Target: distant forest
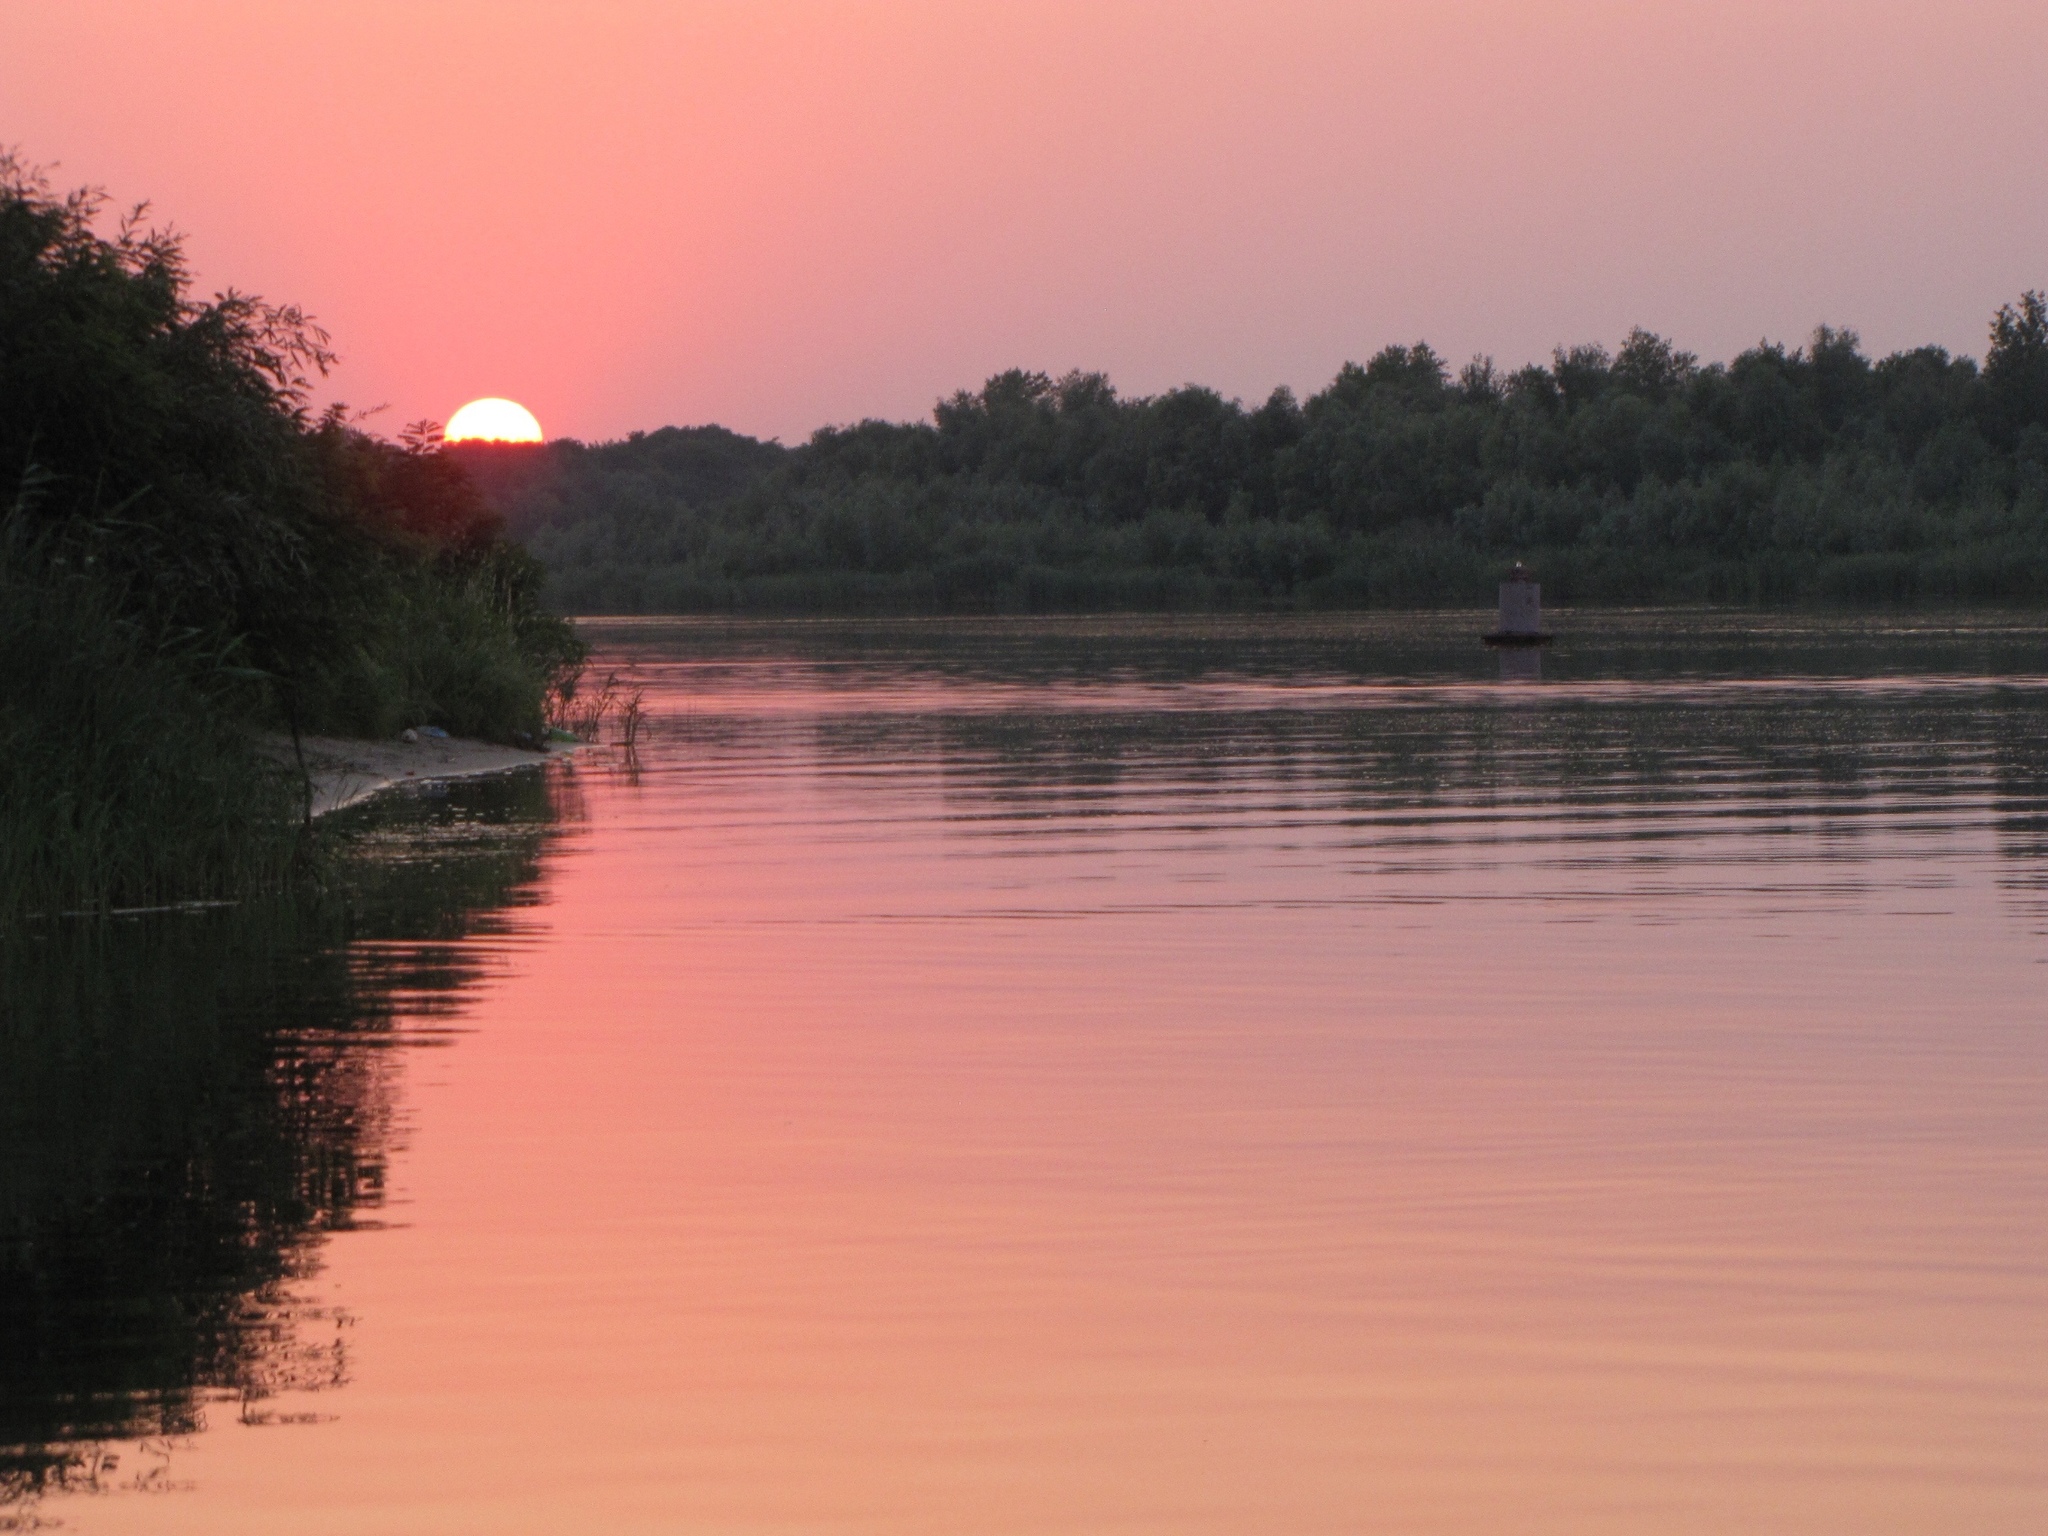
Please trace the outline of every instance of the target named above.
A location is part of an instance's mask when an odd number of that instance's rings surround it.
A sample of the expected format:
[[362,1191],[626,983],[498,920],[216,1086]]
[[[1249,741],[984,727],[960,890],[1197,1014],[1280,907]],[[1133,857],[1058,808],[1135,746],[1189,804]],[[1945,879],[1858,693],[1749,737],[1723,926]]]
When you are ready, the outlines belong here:
[[1102,374],[1007,372],[938,404],[930,422],[829,427],[794,449],[710,427],[665,429],[606,444],[455,450],[546,569],[553,604],[572,612],[1016,612],[1097,609],[1314,608],[1482,603],[1508,561],[1529,561],[1553,600],[1614,602],[2039,602],[2048,598],[2048,302],[2034,291],[1997,311],[1984,363],[1930,346],[1872,361],[1852,331],[1821,327],[1801,349],[1763,343],[1727,363],[1706,363],[1639,329],[1613,354],[1596,345],[1557,350],[1551,364],[1504,373],[1482,358],[1454,374],[1427,345],[1389,347],[1302,403],[1284,388],[1253,409],[1195,385],[1147,398],[1122,398]]

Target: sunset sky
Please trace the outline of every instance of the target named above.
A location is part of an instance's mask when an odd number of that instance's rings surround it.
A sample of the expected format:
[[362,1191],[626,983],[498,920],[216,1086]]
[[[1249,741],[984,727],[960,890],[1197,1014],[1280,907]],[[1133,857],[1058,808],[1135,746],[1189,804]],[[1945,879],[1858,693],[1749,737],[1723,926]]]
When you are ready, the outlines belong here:
[[1129,394],[1196,380],[1253,400],[1284,382],[1304,395],[1387,342],[1427,339],[1455,363],[1483,350],[1509,366],[1643,324],[1710,358],[1829,322],[1856,327],[1876,352],[1929,341],[1980,354],[1989,312],[2027,287],[2048,287],[2048,187],[2035,162],[2048,133],[2048,6],[1998,3],[1370,3],[705,3],[147,4],[140,0],[15,0],[0,53],[0,142],[185,228],[201,281],[302,303],[330,328],[343,359],[329,396],[386,408],[384,431],[489,394],[523,401],[552,433],[595,439],[707,420],[792,441],[829,421],[924,415],[935,398],[1008,366],[1103,369]]

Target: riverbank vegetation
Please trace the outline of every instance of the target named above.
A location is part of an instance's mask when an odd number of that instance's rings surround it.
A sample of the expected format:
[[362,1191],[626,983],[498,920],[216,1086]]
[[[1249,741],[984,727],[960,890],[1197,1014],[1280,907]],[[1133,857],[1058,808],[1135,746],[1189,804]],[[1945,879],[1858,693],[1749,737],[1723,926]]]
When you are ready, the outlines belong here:
[[1803,346],[1760,344],[1727,363],[1706,363],[1639,329],[1612,354],[1598,345],[1560,349],[1549,364],[1506,373],[1482,358],[1455,372],[1426,345],[1388,347],[1303,402],[1284,389],[1252,408],[1195,385],[1145,399],[1122,397],[1102,375],[1008,372],[940,403],[929,422],[831,427],[791,450],[710,427],[664,430],[592,447],[565,440],[532,450],[467,450],[491,497],[548,568],[551,600],[572,612],[817,611],[1003,611],[1481,604],[1510,560],[1530,561],[1552,599],[1609,602],[2038,602],[2048,596],[2048,304],[2031,292],[1996,313],[1984,362],[1929,346],[1873,360],[1852,331],[1820,327]]
[[383,735],[420,723],[507,742],[540,735],[545,698],[581,655],[571,629],[540,607],[541,567],[515,544],[459,466],[422,430],[392,444],[358,428],[343,409],[312,413],[309,383],[332,363],[326,337],[302,312],[232,292],[195,300],[179,239],[132,215],[109,226],[102,199],[89,192],[60,194],[38,173],[0,156],[0,677],[0,917],[230,896],[282,883],[305,858],[298,783],[263,747],[263,733]]

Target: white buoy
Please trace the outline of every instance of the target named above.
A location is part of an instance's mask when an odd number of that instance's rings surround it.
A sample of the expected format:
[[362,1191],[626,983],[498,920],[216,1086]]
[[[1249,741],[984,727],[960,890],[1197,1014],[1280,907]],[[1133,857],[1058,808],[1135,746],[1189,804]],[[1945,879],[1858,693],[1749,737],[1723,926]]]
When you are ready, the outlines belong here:
[[1548,644],[1553,637],[1541,629],[1540,586],[1518,560],[1509,577],[1499,585],[1499,610],[1497,629],[1483,637],[1487,644],[1501,646],[1532,646]]

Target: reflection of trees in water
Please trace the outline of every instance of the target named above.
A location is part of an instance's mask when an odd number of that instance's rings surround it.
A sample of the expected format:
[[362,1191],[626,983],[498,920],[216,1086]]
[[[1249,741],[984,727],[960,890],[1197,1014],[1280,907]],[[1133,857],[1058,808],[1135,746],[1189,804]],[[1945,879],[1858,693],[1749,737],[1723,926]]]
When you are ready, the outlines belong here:
[[492,961],[471,939],[506,927],[510,910],[539,901],[539,862],[570,785],[519,774],[355,814],[357,857],[336,890],[308,902],[0,935],[8,1004],[0,1023],[0,1505],[21,1506],[53,1488],[100,1489],[162,1478],[147,1446],[197,1431],[208,1399],[239,1398],[244,1418],[263,1420],[265,1399],[346,1379],[346,1320],[304,1298],[325,1234],[359,1224],[383,1201],[398,1047],[423,1038],[399,1019],[451,1011]]
[[[1338,821],[1355,818],[1366,841],[1488,838],[1616,839],[1632,843],[1809,833],[1818,841],[1782,848],[1804,859],[1869,854],[1864,835],[1880,828],[1930,831],[1984,820],[1987,799],[1999,803],[2000,845],[2012,856],[2040,855],[2041,786],[2048,783],[2048,716],[2035,694],[1985,687],[1882,692],[1798,687],[1681,688],[1632,697],[1418,690],[1406,701],[1167,709],[1033,708],[828,715],[809,723],[808,746],[829,769],[892,763],[931,768],[961,831],[995,836],[1029,832],[1054,815],[1076,832],[1164,814],[1183,827],[1301,813]],[[843,794],[865,795],[865,777],[845,779]],[[715,749],[740,755],[746,745],[729,739]],[[1533,809],[1557,814],[1538,826],[1527,819]]]
[[[874,769],[933,776],[961,835],[1028,836],[1055,817],[1067,833],[1109,835],[1162,812],[1188,827],[1273,813],[1356,820],[1360,843],[1488,840],[1629,843],[1631,860],[1655,860],[1689,839],[1693,856],[1836,861],[1911,849],[1867,834],[1983,825],[1989,799],[2014,896],[2048,920],[2048,885],[2030,884],[2048,848],[2040,820],[2048,777],[2048,701],[2038,685],[2048,631],[2035,614],[1790,614],[1612,611],[1564,613],[1540,683],[1503,686],[1473,614],[1417,613],[895,621],[614,623],[602,635],[654,681],[655,735],[708,772],[755,772],[764,761],[817,761],[827,790],[870,809]],[[761,710],[779,690],[803,706]]]
[[1997,799],[2000,848],[2012,863],[2001,881],[2013,901],[2041,935],[2048,936],[2048,705],[2036,703],[2015,709],[1997,740]]
[[[721,693],[757,691],[764,676],[819,692],[942,684],[952,688],[1086,686],[1231,682],[1495,682],[1500,659],[1477,642],[1494,620],[1489,587],[1484,610],[1340,614],[1138,615],[972,619],[802,621],[698,620],[599,621],[590,631],[613,662],[638,665],[655,691],[649,703],[661,714],[663,682],[684,662],[694,705],[714,713]],[[1980,677],[2035,675],[2041,670],[2044,624],[2036,613],[1772,613],[1749,610],[1564,610],[1556,612],[1559,645],[1543,654],[1542,675],[1551,682],[1602,679]]]
[[[2041,709],[1995,680],[2040,674],[2044,626],[2032,615],[1817,615],[1699,612],[1565,614],[1541,684],[1503,688],[1474,616],[1442,613],[769,623],[613,624],[604,635],[655,679],[657,715],[671,675],[688,703],[655,726],[700,763],[742,766],[796,750],[844,768],[866,763],[935,765],[959,814],[1001,832],[1004,816],[1112,817],[1152,790],[1223,803],[1246,795],[1299,794],[1373,818],[1542,803],[1595,816],[1611,808],[1617,835],[1652,841],[1707,807],[1721,830],[1783,831],[1793,817],[1849,838],[1905,808],[1931,810],[2007,778],[2017,742],[2042,740]],[[755,715],[764,677],[818,699],[815,712]],[[1316,697],[1362,686],[1383,691],[1368,705]],[[674,675],[676,634],[687,632],[689,663]],[[1973,680],[1954,689],[1920,687],[1927,679]]]

